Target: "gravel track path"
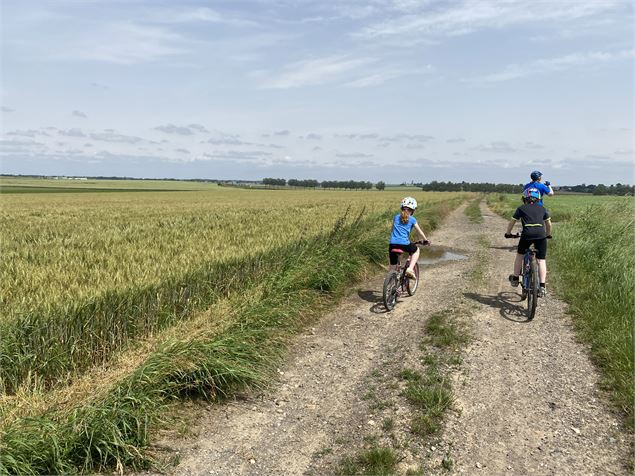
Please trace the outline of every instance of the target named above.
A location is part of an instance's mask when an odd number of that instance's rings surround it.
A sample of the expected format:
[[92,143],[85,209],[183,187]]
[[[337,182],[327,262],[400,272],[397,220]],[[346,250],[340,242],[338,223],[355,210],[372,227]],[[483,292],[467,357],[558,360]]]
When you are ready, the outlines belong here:
[[[286,364],[279,370],[279,379],[270,390],[198,411],[194,438],[160,442],[180,454],[180,464],[168,471],[172,474],[265,475],[333,474],[343,453],[364,447],[370,435],[382,443],[380,421],[388,414],[398,424],[391,437],[403,455],[397,471],[401,473],[422,465],[430,471],[441,473],[441,457],[449,455],[455,461],[451,474],[626,474],[623,464],[628,452],[627,437],[597,389],[598,377],[582,345],[576,342],[564,305],[553,296],[540,301],[535,321],[524,322],[517,293],[505,281],[513,260],[512,243],[502,238],[505,222],[483,206],[484,224],[471,224],[460,206],[432,236],[433,243],[464,253],[469,259],[434,265],[422,270],[422,285],[414,297],[403,299],[392,313],[384,313],[381,303],[382,275],[365,282],[336,309],[294,340]],[[433,446],[408,432],[409,405],[399,398],[399,388],[390,390],[395,394],[386,409],[377,410],[367,392],[376,375],[384,375],[382,391],[389,391],[390,376],[406,365],[415,365],[423,335],[423,323],[434,311],[470,308],[467,319],[474,339],[465,352],[464,364],[452,373],[456,397],[455,410],[446,417],[446,428]],[[485,275],[478,285],[474,277],[480,269]]]

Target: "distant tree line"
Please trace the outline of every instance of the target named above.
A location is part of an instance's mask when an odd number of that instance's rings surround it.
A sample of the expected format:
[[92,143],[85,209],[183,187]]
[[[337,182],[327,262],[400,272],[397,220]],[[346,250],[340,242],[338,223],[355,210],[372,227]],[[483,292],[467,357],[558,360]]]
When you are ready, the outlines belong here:
[[523,184],[516,185],[512,184],[483,183],[459,182],[444,182],[432,181],[431,183],[420,184],[422,191],[459,191],[482,192],[515,193],[521,193],[523,189]]
[[319,182],[317,180],[311,179],[302,180],[294,179],[289,179],[287,183],[288,183],[289,186],[294,187],[300,187],[315,188],[319,186]]
[[291,187],[322,188],[341,189],[360,190],[371,190],[374,185],[378,190],[382,190],[386,187],[384,182],[379,182],[375,185],[371,182],[365,181],[356,181],[352,180],[344,181],[324,181],[320,182],[314,179],[305,179],[301,180],[297,179],[289,179],[288,181],[282,178],[264,178],[262,181],[263,185],[272,186],[283,186],[287,185]]
[[357,181],[350,180],[346,181],[325,181],[321,182],[321,188],[350,189],[356,189],[369,190],[373,188],[373,184],[371,182],[363,181]]
[[[481,183],[459,182],[441,182],[433,181],[426,184],[414,184],[420,186],[423,191],[459,191],[482,192],[515,193],[522,193],[523,188],[523,184],[514,185],[510,184]],[[571,186],[555,186],[554,189],[560,192],[587,193],[597,195],[635,195],[635,186],[626,184],[618,184],[607,186],[603,184],[593,185],[588,185],[584,184]]]
[[572,186],[564,186],[558,187],[560,191],[583,193],[590,193],[596,195],[635,195],[635,186],[626,184],[616,183],[618,184],[607,186],[603,184],[593,185],[594,184],[588,185],[584,184]]
[[265,178],[261,181],[264,185],[273,186],[285,186],[286,184],[286,180],[282,178]]

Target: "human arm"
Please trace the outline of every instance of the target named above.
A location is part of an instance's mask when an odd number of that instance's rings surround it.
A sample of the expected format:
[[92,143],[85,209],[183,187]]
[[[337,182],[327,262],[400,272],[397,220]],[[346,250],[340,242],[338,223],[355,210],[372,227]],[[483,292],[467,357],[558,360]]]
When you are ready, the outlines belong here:
[[511,235],[512,230],[516,223],[517,219],[513,218],[513,219],[509,221],[505,235],[506,237],[509,235]]
[[547,181],[544,183],[545,189],[546,187],[545,194],[549,196],[553,196],[554,194],[553,187],[552,189],[550,181]]
[[415,229],[423,239],[423,240],[428,241],[429,241],[425,234],[418,224],[419,223],[415,223],[413,226]]

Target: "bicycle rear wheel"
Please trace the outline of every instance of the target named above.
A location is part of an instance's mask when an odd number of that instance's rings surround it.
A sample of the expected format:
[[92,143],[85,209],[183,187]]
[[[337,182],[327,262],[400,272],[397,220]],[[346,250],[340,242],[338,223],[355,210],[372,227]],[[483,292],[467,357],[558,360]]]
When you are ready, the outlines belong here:
[[420,276],[420,272],[418,263],[416,263],[414,267],[414,271],[416,278],[414,279],[407,279],[407,286],[406,286],[409,297],[410,296],[414,295],[418,288]]
[[384,281],[383,290],[383,302],[385,307],[387,311],[391,311],[395,307],[397,300],[397,296],[399,281],[397,273],[393,271],[389,273],[386,277]]
[[527,303],[528,315],[528,320],[532,320],[535,315],[537,304],[539,288],[538,267],[535,257],[532,257],[530,264],[529,287],[527,291],[528,295]]

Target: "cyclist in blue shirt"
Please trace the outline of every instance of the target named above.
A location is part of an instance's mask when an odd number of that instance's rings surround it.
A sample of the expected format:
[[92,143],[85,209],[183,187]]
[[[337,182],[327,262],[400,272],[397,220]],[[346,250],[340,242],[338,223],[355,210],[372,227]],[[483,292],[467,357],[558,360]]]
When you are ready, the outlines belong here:
[[535,170],[530,175],[532,182],[526,184],[523,189],[523,193],[529,189],[533,189],[537,190],[540,194],[540,198],[537,203],[543,206],[542,197],[546,195],[553,196],[554,192],[549,181],[546,181],[544,184],[541,182],[543,174],[539,171]]
[[424,241],[430,243],[417,223],[416,219],[413,215],[417,207],[417,201],[411,197],[406,197],[401,202],[401,211],[393,217],[393,223],[389,244],[389,256],[391,269],[394,269],[398,262],[399,254],[391,251],[393,249],[398,249],[412,254],[412,258],[409,267],[406,271],[406,275],[410,278],[416,278],[414,271],[414,267],[417,262],[419,255],[419,249],[416,244],[410,242],[410,233],[413,228],[420,234]]

